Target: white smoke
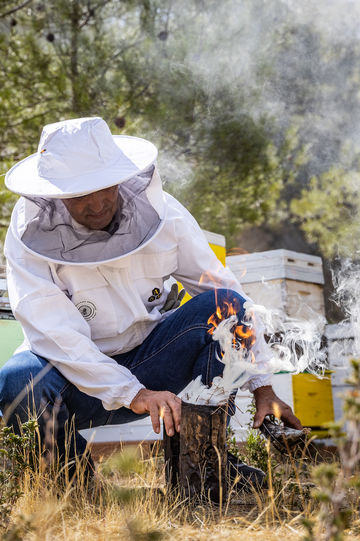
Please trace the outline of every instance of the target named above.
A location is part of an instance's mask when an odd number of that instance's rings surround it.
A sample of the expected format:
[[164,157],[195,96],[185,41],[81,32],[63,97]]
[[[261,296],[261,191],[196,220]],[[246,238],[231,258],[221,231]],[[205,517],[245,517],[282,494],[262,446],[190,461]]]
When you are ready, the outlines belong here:
[[333,274],[333,280],[336,291],[336,298],[335,300],[346,314],[345,318],[340,325],[347,326],[347,334],[354,338],[352,346],[352,356],[360,358],[360,263],[355,262],[350,259],[343,259],[337,272]]
[[201,382],[201,376],[191,382],[182,393],[182,399],[187,402],[199,404],[214,405],[225,404],[232,392],[241,387],[254,375],[273,374],[284,371],[294,374],[306,371],[321,377],[327,367],[326,362],[326,353],[322,346],[322,338],[325,321],[323,317],[313,313],[309,320],[286,317],[283,311],[270,310],[260,305],[246,302],[244,306],[246,311],[245,319],[240,323],[248,327],[253,322],[260,319],[268,342],[270,360],[265,364],[254,358],[250,351],[242,347],[234,347],[233,340],[234,336],[233,331],[234,327],[238,322],[238,318],[234,315],[221,321],[213,333],[213,339],[218,341],[223,354],[219,359],[224,365],[223,375],[214,378],[212,384],[209,388]]
[[279,310],[266,308],[261,305],[246,303],[245,306],[253,319],[259,317],[263,323],[265,333],[271,353],[271,359],[269,363],[268,369],[270,373],[276,373],[284,371],[296,374],[306,371],[321,377],[327,367],[326,360],[326,352],[322,345],[322,339],[326,321],[324,317],[314,312],[308,306],[308,318],[299,319],[285,315],[285,313]]
[[[185,161],[190,160],[193,139],[200,148],[204,139],[219,117],[218,107],[224,108],[224,114],[231,114],[235,121],[245,115],[257,122],[264,118],[271,119],[276,141],[282,138],[287,128],[296,126],[301,134],[301,144],[307,145],[311,163],[308,167],[306,177],[325,171],[335,164],[345,166],[353,161],[360,149],[360,111],[358,95],[353,91],[359,76],[357,49],[359,45],[360,3],[355,0],[305,0],[301,2],[294,0],[225,0],[219,1],[183,0],[179,2],[163,2],[164,22],[159,21],[159,30],[166,28],[166,39],[155,42],[151,50],[152,65],[158,80],[162,81],[160,88],[167,100],[169,95],[194,96],[194,103],[201,95],[206,108],[188,112],[191,118],[185,134],[180,129],[179,148],[172,154],[173,141],[166,141],[173,126],[163,138],[161,148],[169,152],[171,159],[184,153]],[[173,84],[172,73],[184,74],[183,79],[175,79],[179,83]],[[173,132],[178,132],[175,124]],[[179,163],[179,171],[184,164]]]

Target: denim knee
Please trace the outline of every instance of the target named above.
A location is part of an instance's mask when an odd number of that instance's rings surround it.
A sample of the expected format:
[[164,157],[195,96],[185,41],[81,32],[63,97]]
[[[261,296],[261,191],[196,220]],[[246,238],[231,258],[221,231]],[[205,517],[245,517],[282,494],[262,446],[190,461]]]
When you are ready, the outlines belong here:
[[25,352],[19,353],[10,358],[0,371],[0,409],[2,410],[16,399],[19,394],[36,376],[43,368],[43,366],[39,358],[31,352]]
[[244,304],[246,301],[246,299],[240,295],[240,294],[233,290],[220,288],[220,289],[215,290],[215,295],[218,305],[221,305],[227,303],[231,305],[237,313],[240,312],[244,312]]
[[[199,304],[199,308],[207,319],[216,312],[218,306],[219,307],[224,318],[235,312],[239,319],[243,319],[245,311],[244,304],[247,300],[234,290],[228,289],[220,288],[215,290],[210,290],[200,294],[194,298]],[[233,311],[229,310],[230,304],[233,308]]]

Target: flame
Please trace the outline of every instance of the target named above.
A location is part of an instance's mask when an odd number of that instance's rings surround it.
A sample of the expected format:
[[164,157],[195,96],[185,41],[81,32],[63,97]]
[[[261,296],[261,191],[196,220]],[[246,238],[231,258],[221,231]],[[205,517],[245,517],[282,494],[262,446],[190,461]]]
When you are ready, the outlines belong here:
[[246,339],[251,337],[253,334],[252,329],[249,327],[247,327],[247,329],[244,333],[243,328],[243,326],[236,326],[235,331],[235,333],[238,337]]
[[272,403],[272,407],[275,417],[279,419],[281,418],[281,411],[279,406],[278,403],[274,402]]
[[[214,287],[216,308],[215,312],[209,317],[208,322],[211,327],[208,332],[212,335],[220,322],[234,315],[237,315],[241,308],[239,301],[235,296],[232,301],[223,299],[219,303],[218,294],[218,288],[222,288],[223,284],[220,278],[221,275],[215,270],[214,272],[206,271],[202,274],[199,280],[199,284],[206,285],[210,285]],[[253,325],[242,322],[241,325],[236,325],[233,330],[233,338],[232,343],[234,348],[242,347],[243,348],[250,349],[255,341],[255,334]],[[255,362],[255,359],[252,353],[251,362]],[[219,263],[219,268],[223,266]],[[244,274],[246,273],[246,269],[244,269]]]
[[[219,323],[229,317],[238,313],[241,307],[238,300],[234,297],[234,303],[224,299],[221,302],[221,306],[218,301],[217,290],[215,290],[216,310],[209,318],[207,323],[211,325],[211,327],[208,332],[212,335],[219,324]],[[233,330],[233,337],[232,342],[234,349],[239,347],[250,349],[255,341],[255,333],[252,325],[242,322],[242,325],[236,325]],[[254,356],[252,353],[252,362],[256,362]]]
[[160,414],[159,412],[160,419],[164,419],[165,407],[161,407],[160,410]]
[[213,286],[220,288],[223,285],[221,279],[221,274],[219,274],[219,273],[222,268],[222,264],[218,261],[218,268],[213,271],[214,272],[207,271],[203,272],[199,280],[199,285],[210,284]]

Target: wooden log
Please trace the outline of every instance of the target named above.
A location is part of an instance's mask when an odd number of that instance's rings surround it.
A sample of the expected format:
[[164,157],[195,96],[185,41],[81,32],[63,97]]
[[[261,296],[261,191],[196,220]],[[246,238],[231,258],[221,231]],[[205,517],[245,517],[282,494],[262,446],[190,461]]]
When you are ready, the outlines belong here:
[[180,438],[178,434],[171,438],[165,435],[165,449],[166,477],[170,485],[179,487],[186,497],[195,498],[195,497],[209,499],[218,504],[226,499],[226,472],[227,456],[225,444],[226,440],[226,430],[227,410],[226,406],[211,406],[191,404],[183,402],[182,407]]
[[180,443],[180,435],[177,431],[173,437],[168,436],[164,429],[164,448],[165,470],[165,477],[166,481],[170,487],[174,488],[178,488],[179,478],[179,465]]

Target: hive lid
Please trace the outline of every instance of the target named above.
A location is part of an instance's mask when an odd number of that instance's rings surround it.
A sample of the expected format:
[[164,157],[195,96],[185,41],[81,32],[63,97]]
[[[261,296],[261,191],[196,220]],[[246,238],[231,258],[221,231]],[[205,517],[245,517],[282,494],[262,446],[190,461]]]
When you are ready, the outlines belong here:
[[322,261],[320,257],[283,249],[273,250],[242,255],[228,256],[226,262],[228,266],[241,281],[243,283],[259,282],[278,279],[288,279],[319,284],[324,284],[324,279]]
[[5,278],[0,278],[0,311],[10,311],[11,309],[8,297],[7,287],[7,283]]

